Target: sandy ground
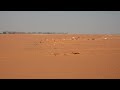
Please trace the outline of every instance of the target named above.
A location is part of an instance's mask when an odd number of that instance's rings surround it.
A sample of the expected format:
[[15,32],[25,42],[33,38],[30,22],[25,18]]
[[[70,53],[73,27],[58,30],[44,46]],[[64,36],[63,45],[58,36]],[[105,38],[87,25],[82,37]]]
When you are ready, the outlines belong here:
[[41,79],[92,79],[105,79],[103,78],[107,79],[114,78],[112,79],[119,78],[120,80],[120,35],[90,35],[70,34],[47,34],[17,34],[1,34],[0,37],[0,78],[3,79],[17,79],[31,78],[36,79],[34,78]]

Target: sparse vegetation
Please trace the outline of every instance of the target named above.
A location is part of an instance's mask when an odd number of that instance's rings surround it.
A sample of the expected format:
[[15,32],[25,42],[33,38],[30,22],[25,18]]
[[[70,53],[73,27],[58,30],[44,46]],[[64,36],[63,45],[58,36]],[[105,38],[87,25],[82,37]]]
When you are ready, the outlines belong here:
[[3,32],[3,34],[6,34],[6,32]]
[[78,52],[72,52],[72,54],[81,54]]

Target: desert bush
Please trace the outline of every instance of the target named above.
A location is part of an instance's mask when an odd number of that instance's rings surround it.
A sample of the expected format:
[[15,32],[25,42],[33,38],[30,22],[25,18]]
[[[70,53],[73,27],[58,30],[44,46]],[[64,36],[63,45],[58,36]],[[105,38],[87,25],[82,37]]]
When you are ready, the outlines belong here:
[[93,37],[92,40],[95,40]]
[[72,52],[72,54],[81,54],[78,52]]
[[6,32],[3,32],[3,34],[6,34]]

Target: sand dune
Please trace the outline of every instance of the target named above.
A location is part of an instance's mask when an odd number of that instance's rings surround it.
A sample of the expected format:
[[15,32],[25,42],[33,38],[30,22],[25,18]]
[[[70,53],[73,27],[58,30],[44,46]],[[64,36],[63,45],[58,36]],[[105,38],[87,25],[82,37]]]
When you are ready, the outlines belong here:
[[34,35],[30,34],[1,34],[0,37],[0,78],[34,78],[43,79],[50,78],[54,79],[59,78],[57,79],[66,78],[71,79],[71,78],[75,79],[88,78],[120,78],[120,35],[97,35],[70,34],[38,34]]

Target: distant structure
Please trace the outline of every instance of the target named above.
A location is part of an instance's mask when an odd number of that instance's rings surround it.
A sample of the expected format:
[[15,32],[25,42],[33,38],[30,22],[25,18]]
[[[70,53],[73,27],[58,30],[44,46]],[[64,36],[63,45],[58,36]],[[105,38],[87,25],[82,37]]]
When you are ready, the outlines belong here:
[[9,31],[5,31],[2,33],[0,34],[67,34],[69,33],[58,32],[60,33],[50,32],[21,32]]

